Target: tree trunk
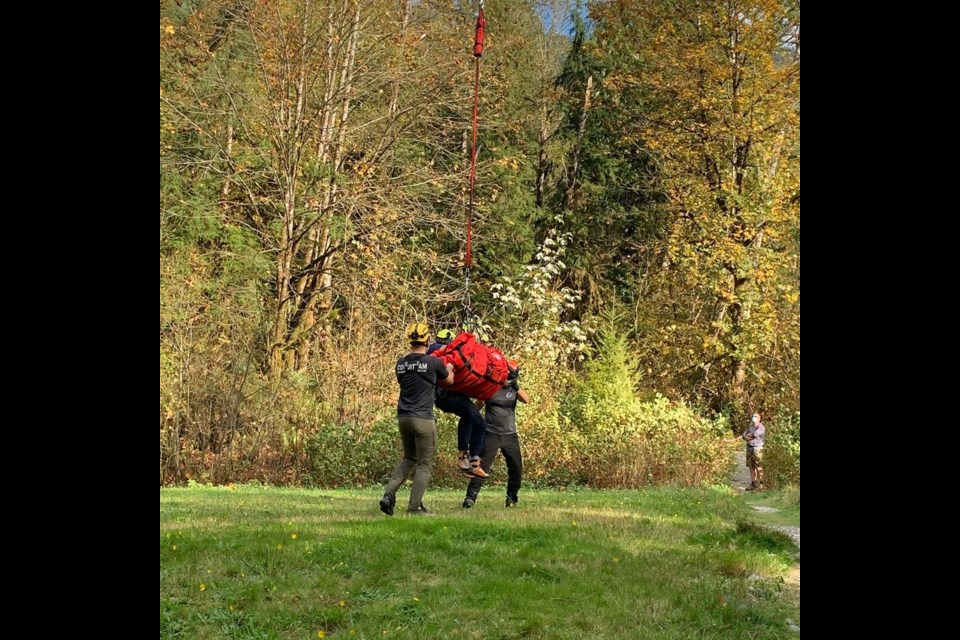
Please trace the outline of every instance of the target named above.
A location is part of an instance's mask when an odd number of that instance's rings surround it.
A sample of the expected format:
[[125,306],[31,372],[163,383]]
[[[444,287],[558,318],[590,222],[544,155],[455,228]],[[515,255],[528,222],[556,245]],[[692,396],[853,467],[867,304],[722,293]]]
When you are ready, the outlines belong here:
[[582,149],[585,132],[587,117],[591,102],[591,97],[593,85],[593,76],[590,75],[587,81],[584,96],[583,106],[579,121],[577,139],[573,151],[573,155],[568,177],[568,183],[565,198],[565,202],[566,206],[571,206],[575,197],[577,174],[578,176],[580,156]]

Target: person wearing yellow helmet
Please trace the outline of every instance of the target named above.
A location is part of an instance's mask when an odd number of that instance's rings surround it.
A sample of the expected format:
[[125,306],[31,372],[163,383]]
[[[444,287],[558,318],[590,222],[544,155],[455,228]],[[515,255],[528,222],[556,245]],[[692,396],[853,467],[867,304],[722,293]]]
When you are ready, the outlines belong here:
[[446,365],[436,357],[426,353],[430,339],[429,327],[424,323],[412,323],[403,334],[410,343],[411,352],[397,361],[396,375],[400,390],[397,409],[398,425],[403,445],[404,455],[393,471],[391,478],[385,487],[383,498],[379,501],[380,510],[389,515],[393,516],[396,499],[396,492],[412,472],[415,472],[407,511],[410,515],[431,515],[423,504],[423,497],[430,479],[436,451],[437,430],[434,412],[435,388],[438,381],[450,385],[454,380],[453,365]]
[[456,337],[456,333],[450,329],[443,329],[438,331],[436,337],[437,339],[435,343],[437,345],[445,345],[450,343]]
[[[461,474],[467,477],[487,479],[489,475],[481,466],[481,454],[483,450],[486,428],[483,416],[468,396],[464,394],[437,387],[436,394],[436,408],[459,417],[457,433],[458,445],[458,468]],[[429,348],[427,353],[431,354],[452,342],[456,336],[454,330],[445,329],[438,331],[436,340]]]

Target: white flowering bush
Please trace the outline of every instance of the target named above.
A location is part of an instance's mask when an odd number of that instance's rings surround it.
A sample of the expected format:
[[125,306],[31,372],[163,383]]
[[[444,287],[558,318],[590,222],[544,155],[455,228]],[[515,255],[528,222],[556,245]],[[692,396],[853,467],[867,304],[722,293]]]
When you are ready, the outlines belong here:
[[559,284],[559,276],[566,267],[562,259],[571,237],[555,228],[550,230],[534,257],[533,263],[525,267],[518,278],[507,278],[491,287],[496,319],[505,329],[503,334],[516,357],[527,360],[533,357],[541,364],[560,364],[583,359],[588,334],[577,320],[564,320],[565,316],[580,300],[580,292]]

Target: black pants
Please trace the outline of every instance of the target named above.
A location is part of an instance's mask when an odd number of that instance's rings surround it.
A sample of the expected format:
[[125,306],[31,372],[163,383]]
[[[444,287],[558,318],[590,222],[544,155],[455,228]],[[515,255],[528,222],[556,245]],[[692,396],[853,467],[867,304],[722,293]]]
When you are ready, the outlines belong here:
[[[508,476],[506,495],[511,501],[516,502],[522,479],[522,458],[518,434],[499,435],[487,429],[481,464],[482,468],[489,473],[498,451],[502,451],[507,466]],[[470,480],[467,490],[467,497],[476,501],[479,492],[486,480],[475,477]]]
[[482,414],[468,397],[460,393],[456,393],[441,389],[437,392],[435,406],[444,412],[454,414],[460,417],[458,424],[458,450],[463,451],[468,450],[471,456],[478,456],[482,454],[486,428],[486,424]]

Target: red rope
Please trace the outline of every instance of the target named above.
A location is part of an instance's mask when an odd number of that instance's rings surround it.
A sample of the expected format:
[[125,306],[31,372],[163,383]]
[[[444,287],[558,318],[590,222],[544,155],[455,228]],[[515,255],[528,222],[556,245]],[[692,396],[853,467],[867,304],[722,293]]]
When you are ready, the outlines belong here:
[[475,61],[475,75],[472,132],[472,140],[469,202],[467,223],[465,266],[468,272],[472,265],[472,220],[474,209],[474,192],[476,172],[478,122],[478,108],[480,65],[480,59],[483,52],[486,23],[483,11],[483,4],[481,0],[476,23],[474,51]]
[[475,87],[473,113],[473,127],[469,192],[469,203],[467,221],[466,254],[466,265],[468,269],[472,265],[472,220],[474,208],[474,191],[476,171],[476,161],[477,153],[476,149],[478,124],[478,100],[480,59],[476,57],[475,70]]

